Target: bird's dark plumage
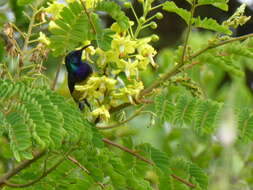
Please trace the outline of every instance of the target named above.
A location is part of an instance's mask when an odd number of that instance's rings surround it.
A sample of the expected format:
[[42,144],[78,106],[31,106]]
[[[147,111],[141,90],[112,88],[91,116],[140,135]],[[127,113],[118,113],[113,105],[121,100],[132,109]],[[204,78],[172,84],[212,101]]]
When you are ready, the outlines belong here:
[[86,46],[82,48],[82,49],[70,52],[65,58],[65,64],[67,69],[68,75],[68,86],[71,94],[75,101],[79,103],[79,108],[82,110],[84,106],[84,102],[90,109],[90,106],[86,99],[79,101],[79,97],[75,97],[74,89],[76,84],[83,82],[91,75],[93,71],[91,66],[86,61],[82,61],[82,51],[88,46]]

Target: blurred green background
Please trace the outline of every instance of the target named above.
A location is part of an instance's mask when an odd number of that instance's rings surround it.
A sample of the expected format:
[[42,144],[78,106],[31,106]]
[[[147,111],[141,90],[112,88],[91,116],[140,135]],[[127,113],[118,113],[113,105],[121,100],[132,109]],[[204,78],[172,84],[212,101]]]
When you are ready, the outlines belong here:
[[[209,190],[248,190],[253,189],[253,161],[252,142],[243,143],[234,140],[237,138],[236,127],[233,123],[234,118],[233,114],[226,110],[228,114],[223,118],[226,125],[231,125],[230,131],[222,132],[232,136],[232,142],[227,145],[219,138],[219,127],[212,137],[199,137],[189,128],[184,127],[180,128],[176,128],[167,123],[162,126],[157,126],[157,124],[152,124],[152,119],[149,114],[143,115],[133,120],[125,126],[119,128],[104,132],[105,136],[114,139],[131,136],[137,143],[148,142],[172,156],[183,157],[194,162],[204,169],[210,177]],[[190,69],[187,74],[201,87],[205,97],[219,102],[223,102],[231,107],[244,108],[253,108],[253,58],[239,57],[239,65],[245,72],[245,77],[238,77],[232,76],[225,71],[213,64],[203,64]],[[172,67],[171,63],[178,46],[182,43],[184,34],[185,24],[177,15],[163,12],[165,16],[163,20],[158,22],[158,27],[155,31],[150,29],[143,32],[143,36],[148,35],[154,32],[160,36],[160,40],[154,44],[157,49],[158,53],[156,57],[156,61],[160,68],[156,71],[151,69],[142,73],[142,77],[147,86],[158,77],[159,73],[163,73]],[[13,22],[22,30],[26,31],[28,26],[28,21],[22,12],[29,11],[28,7],[17,6],[16,0],[0,0],[0,30],[2,30],[4,23]],[[229,0],[229,12],[223,12],[205,5],[195,13],[201,16],[210,16],[217,19],[218,21],[222,21],[229,17],[233,12],[241,3],[235,0]],[[212,38],[214,34],[210,32],[198,30],[194,30],[190,38],[190,43],[195,51],[206,44],[207,40]],[[53,57],[50,52],[48,59],[43,64],[46,69],[45,73],[52,83],[57,67],[62,59]],[[7,159],[11,159],[11,154],[7,147],[2,145],[7,143],[6,138],[0,138],[1,147],[0,152],[0,172],[9,167]],[[57,85],[57,91],[65,96],[70,96],[67,88],[66,79],[66,73],[63,65]],[[234,37],[253,32],[253,23],[252,18],[245,26],[239,27],[237,31],[234,31]],[[1,31],[0,50],[0,62],[4,52],[4,36]],[[253,15],[253,2],[248,1],[249,5],[247,8],[246,15]],[[188,8],[184,0],[176,0],[178,6]],[[108,17],[104,15],[104,23],[109,26],[113,21]],[[174,90],[183,93],[188,93],[186,90],[176,86]],[[48,32],[46,27],[40,27],[38,31]],[[137,2],[134,2],[135,9],[141,11]],[[149,109],[154,111],[154,106],[150,104]],[[126,111],[130,113],[133,109],[129,107]],[[185,189],[185,185],[181,184],[181,190]],[[128,16],[133,17],[131,13],[126,11]],[[183,174],[179,173],[177,174],[183,177]],[[20,35],[15,37],[19,39]]]

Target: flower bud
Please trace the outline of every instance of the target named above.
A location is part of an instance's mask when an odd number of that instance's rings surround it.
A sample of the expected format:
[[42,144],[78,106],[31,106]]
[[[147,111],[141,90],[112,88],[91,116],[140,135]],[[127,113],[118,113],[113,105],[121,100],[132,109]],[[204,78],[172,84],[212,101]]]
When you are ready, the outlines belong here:
[[157,28],[157,24],[155,22],[151,22],[151,25],[150,25],[152,29],[156,29]]
[[141,24],[145,22],[146,21],[144,17],[141,17],[139,21],[140,21]]
[[129,2],[125,2],[124,5],[125,8],[130,8],[131,7],[131,3]]
[[161,12],[157,12],[159,13],[156,13],[156,18],[159,19],[159,20],[163,18],[163,14]]
[[159,40],[159,36],[154,34],[154,35],[151,36],[151,40],[154,42],[157,42]]

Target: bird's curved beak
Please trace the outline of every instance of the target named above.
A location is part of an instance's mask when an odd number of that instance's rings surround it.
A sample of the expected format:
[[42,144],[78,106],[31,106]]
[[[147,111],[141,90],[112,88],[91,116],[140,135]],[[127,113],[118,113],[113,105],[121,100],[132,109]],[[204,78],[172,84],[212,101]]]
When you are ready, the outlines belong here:
[[88,47],[92,45],[90,44],[88,45],[87,45],[80,49],[82,51]]

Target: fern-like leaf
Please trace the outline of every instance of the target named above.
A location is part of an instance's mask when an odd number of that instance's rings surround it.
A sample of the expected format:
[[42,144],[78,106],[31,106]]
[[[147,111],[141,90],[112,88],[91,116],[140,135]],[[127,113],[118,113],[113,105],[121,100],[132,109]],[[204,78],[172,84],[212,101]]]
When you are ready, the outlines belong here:
[[91,124],[84,120],[82,115],[76,106],[66,103],[65,98],[49,90],[32,88],[23,83],[16,83],[6,80],[0,80],[0,89],[2,89],[0,96],[0,102],[6,101],[12,103],[7,105],[3,108],[9,111],[1,113],[0,117],[1,117],[0,129],[1,135],[4,130],[8,135],[12,151],[16,159],[20,160],[24,158],[31,159],[32,157],[32,149],[36,147],[43,149],[47,148],[56,149],[62,148],[63,142],[66,144],[76,142],[81,139],[91,141],[92,137]]
[[208,185],[208,178],[204,171],[199,167],[196,164],[189,162],[189,173],[194,179],[203,190],[206,190]]
[[209,101],[203,101],[201,100],[196,103],[195,113],[194,116],[195,120],[194,127],[197,133],[201,135],[206,134],[210,134],[214,131],[216,122],[216,118],[219,111],[219,106],[217,103]]
[[129,20],[127,16],[125,14],[121,9],[119,5],[112,1],[102,1],[97,5],[96,10],[101,11],[107,12],[114,20],[116,20],[119,25],[122,29],[128,29],[130,25],[129,24]]
[[248,109],[243,109],[245,110],[241,110],[238,116],[238,128],[240,133],[239,134],[239,138],[244,141],[252,141],[253,137],[253,115],[251,114],[250,113]]
[[191,98],[188,96],[180,96],[177,101],[175,110],[174,115],[174,124],[181,126],[184,124],[187,125],[191,125],[193,121],[193,117],[195,105],[196,102],[195,99]]
[[[54,50],[54,54],[57,56],[64,54],[67,51],[73,50],[80,43],[86,40],[91,40],[95,39],[95,37],[93,29],[88,19],[88,17],[84,11],[83,8],[80,3],[76,2],[72,3],[70,3],[68,7],[64,7],[62,11],[60,13],[60,18],[54,21],[57,26],[50,29],[51,33],[53,34],[50,38],[51,44],[50,42],[50,47]],[[93,19],[93,22],[96,22],[98,20]]]
[[166,1],[163,5],[163,9],[169,12],[172,12],[178,15],[188,24],[189,24],[190,19],[191,15],[190,17],[190,12],[182,8],[179,8],[175,3],[170,1]]

